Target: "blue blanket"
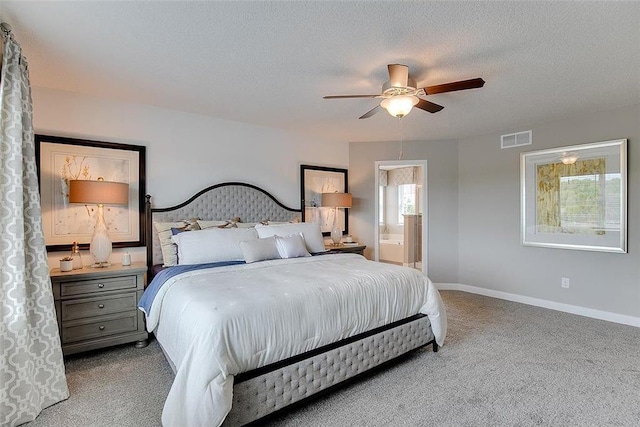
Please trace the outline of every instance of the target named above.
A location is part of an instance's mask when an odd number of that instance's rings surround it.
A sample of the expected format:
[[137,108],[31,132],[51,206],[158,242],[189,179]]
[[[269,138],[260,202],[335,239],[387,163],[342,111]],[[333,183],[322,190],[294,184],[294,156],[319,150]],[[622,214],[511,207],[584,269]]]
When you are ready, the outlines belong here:
[[181,273],[203,269],[219,267],[232,265],[245,264],[245,261],[226,261],[224,262],[219,262],[202,264],[186,265],[179,265],[166,268],[160,271],[153,279],[144,292],[138,304],[138,308],[148,315],[153,301],[161,288],[169,279]]

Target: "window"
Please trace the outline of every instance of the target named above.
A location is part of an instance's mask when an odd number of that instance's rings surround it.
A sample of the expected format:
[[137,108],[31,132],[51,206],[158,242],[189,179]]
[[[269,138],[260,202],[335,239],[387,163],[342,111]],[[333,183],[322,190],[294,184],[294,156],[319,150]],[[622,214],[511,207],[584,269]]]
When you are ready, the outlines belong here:
[[404,214],[416,214],[416,184],[403,184],[398,186],[398,224],[404,224]]

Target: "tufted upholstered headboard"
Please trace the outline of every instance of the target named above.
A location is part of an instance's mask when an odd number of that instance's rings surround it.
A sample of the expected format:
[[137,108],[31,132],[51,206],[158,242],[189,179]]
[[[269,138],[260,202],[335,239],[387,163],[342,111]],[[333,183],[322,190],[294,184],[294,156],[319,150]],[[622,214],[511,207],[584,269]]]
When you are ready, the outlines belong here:
[[150,273],[153,266],[162,263],[162,256],[159,239],[153,225],[154,222],[168,222],[198,218],[204,220],[225,220],[239,217],[242,222],[258,222],[266,220],[275,221],[289,221],[301,218],[301,210],[288,207],[277,201],[275,197],[266,191],[256,186],[250,184],[237,182],[215,184],[199,192],[181,204],[166,208],[151,208],[151,195],[146,195],[146,219],[145,223],[147,248],[147,264]]

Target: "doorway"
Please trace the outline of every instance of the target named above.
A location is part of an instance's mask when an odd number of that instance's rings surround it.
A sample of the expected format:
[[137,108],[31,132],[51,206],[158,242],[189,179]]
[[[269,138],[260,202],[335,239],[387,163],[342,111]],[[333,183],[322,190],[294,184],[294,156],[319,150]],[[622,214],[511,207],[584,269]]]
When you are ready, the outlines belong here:
[[375,186],[376,190],[375,199],[376,212],[375,219],[375,238],[374,257],[376,261],[406,266],[420,270],[427,274],[427,160],[400,160],[396,161],[375,161]]

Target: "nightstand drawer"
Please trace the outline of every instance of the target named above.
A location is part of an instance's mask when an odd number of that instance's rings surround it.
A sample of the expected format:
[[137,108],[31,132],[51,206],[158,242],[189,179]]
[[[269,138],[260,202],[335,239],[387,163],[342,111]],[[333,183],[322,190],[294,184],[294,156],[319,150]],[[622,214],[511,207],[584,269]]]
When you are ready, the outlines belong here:
[[129,293],[103,297],[96,297],[62,301],[61,304],[61,320],[65,321],[90,317],[100,316],[110,314],[131,311],[135,311],[137,306],[137,295],[134,291]]
[[98,321],[98,317],[88,322],[65,322],[62,326],[62,342],[63,344],[106,336],[136,331],[138,327],[137,320],[137,312],[132,312],[125,315],[104,317]]
[[62,297],[92,293],[132,288],[133,290],[137,285],[137,278],[134,274],[130,276],[122,276],[100,279],[94,279],[77,281],[61,282],[61,288],[60,292]]

